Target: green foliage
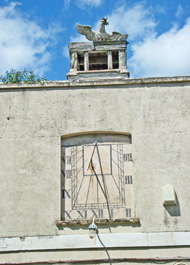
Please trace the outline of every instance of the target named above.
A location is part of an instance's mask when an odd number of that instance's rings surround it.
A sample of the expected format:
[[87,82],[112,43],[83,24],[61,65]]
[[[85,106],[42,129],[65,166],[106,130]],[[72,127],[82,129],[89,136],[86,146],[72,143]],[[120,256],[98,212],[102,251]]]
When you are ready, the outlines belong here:
[[0,75],[0,81],[1,81],[6,84],[11,83],[22,83],[20,82],[29,83],[34,83],[39,82],[37,83],[42,83],[47,80],[47,79],[43,77],[37,76],[32,72],[34,71],[28,71],[25,69],[22,71],[17,71],[13,69],[10,72],[8,71],[7,70],[5,76]]

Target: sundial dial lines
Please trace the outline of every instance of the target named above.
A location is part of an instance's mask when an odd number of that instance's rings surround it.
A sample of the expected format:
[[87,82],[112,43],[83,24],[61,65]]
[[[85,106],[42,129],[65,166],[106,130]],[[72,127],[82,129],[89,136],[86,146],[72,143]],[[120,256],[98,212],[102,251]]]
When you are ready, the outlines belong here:
[[65,157],[65,164],[61,171],[64,171],[62,184],[63,194],[62,202],[63,206],[62,215],[64,220],[81,219],[90,219],[93,215],[97,218],[113,218],[117,219],[122,218],[133,217],[134,211],[133,171],[132,159],[128,159],[131,157],[131,143],[109,142],[107,141],[99,143],[91,141],[93,142],[89,144],[83,144],[63,145],[63,154]]

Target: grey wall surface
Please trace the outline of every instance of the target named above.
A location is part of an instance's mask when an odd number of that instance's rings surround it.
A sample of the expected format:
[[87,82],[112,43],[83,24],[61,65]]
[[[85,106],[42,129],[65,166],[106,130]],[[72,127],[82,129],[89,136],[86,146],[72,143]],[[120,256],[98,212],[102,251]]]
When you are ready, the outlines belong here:
[[[62,84],[57,82],[48,82],[42,86],[36,85],[24,85],[14,86],[0,84],[0,205],[0,237],[78,234],[87,234],[89,229],[80,227],[59,229],[55,222],[61,219],[61,137],[72,134],[91,132],[112,132],[129,133],[132,137],[135,184],[136,216],[140,218],[140,223],[135,225],[120,225],[112,227],[113,233],[132,232],[143,232],[190,231],[189,193],[190,183],[189,179],[190,173],[190,78],[162,78],[149,81],[145,79],[119,82],[115,81],[105,83],[105,81],[81,83],[76,84],[66,81]],[[162,187],[167,184],[173,184],[177,197],[177,206],[164,206],[162,202]],[[108,226],[100,227],[100,232],[109,233]]]

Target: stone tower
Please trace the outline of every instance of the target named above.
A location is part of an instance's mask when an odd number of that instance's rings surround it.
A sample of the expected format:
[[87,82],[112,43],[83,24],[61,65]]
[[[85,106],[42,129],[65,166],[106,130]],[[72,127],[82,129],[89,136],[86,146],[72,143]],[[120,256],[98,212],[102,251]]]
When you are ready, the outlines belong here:
[[90,42],[72,42],[69,44],[70,62],[70,71],[67,75],[68,80],[77,80],[85,78],[89,79],[106,78],[129,78],[130,74],[129,70],[127,68],[127,61],[126,57],[127,51],[127,46],[128,42],[126,40],[128,34],[122,34],[118,32],[113,32],[112,35],[108,34],[105,30],[105,25],[108,25],[107,19],[103,18],[102,17],[99,29],[97,32],[93,32],[90,26],[83,26],[76,24],[77,29],[81,34],[85,35]]

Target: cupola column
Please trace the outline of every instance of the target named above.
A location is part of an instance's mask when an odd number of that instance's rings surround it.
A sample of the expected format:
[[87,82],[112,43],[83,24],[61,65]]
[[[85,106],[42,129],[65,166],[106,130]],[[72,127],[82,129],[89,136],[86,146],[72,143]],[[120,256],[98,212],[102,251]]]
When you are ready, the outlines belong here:
[[126,69],[126,51],[124,50],[119,50],[119,69]]
[[78,69],[78,59],[77,52],[72,52],[70,58],[70,69],[74,71],[77,71]]
[[88,71],[89,69],[89,56],[88,52],[85,52],[84,55],[84,71]]
[[108,69],[113,69],[113,64],[112,55],[112,51],[108,51]]

